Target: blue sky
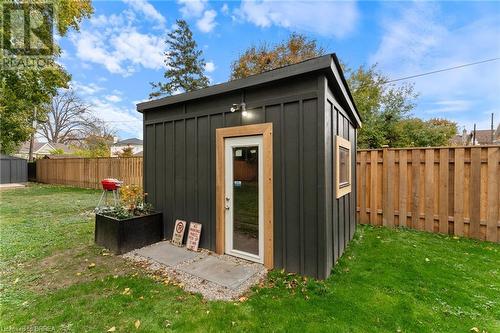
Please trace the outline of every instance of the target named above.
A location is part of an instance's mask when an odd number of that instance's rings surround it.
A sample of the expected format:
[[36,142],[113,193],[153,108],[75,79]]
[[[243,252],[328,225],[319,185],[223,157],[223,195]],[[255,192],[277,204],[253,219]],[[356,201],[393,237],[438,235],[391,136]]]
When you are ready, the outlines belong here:
[[[151,89],[149,82],[162,80],[164,70],[163,57],[165,36],[179,17],[187,20],[207,63],[206,73],[213,84],[227,81],[232,61],[249,46],[263,42],[273,43],[283,40],[292,32],[303,33],[317,40],[320,45],[329,52],[334,52],[351,67],[376,63],[385,74],[393,79],[482,60],[500,57],[500,2],[370,2],[274,1],[169,1],[125,0],[121,1],[94,1],[95,12],[92,19],[83,22],[80,33],[73,33],[61,39],[63,54],[60,61],[73,76],[72,84],[83,100],[92,105],[93,112],[116,129],[120,138],[142,137],[141,115],[135,111],[135,103],[147,99]],[[422,118],[443,117],[453,120],[470,130],[474,122],[481,128],[489,128],[490,114],[495,112],[495,126],[500,122],[500,60],[410,80],[419,94],[414,115]]]

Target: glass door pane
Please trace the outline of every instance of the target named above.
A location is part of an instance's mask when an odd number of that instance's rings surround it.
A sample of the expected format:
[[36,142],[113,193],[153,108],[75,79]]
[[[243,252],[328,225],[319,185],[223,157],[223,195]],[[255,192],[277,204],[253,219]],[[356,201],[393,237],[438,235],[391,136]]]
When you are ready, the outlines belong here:
[[233,147],[233,245],[233,249],[256,255],[259,255],[259,175],[258,146],[250,146],[246,147]]

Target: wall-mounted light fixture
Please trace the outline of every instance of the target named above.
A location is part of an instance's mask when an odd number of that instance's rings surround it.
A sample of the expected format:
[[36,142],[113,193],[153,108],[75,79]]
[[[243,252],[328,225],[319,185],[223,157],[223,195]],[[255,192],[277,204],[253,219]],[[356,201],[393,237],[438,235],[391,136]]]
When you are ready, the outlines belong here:
[[246,104],[243,102],[239,104],[233,104],[231,108],[230,109],[231,112],[240,111],[240,110],[244,112],[246,111]]

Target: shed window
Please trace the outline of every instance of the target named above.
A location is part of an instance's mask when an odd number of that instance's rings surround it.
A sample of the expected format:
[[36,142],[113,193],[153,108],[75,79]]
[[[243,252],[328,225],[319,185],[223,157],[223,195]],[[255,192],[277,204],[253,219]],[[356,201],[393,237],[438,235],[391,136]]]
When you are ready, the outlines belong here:
[[336,136],[336,197],[339,198],[346,194],[351,192],[351,177],[352,173],[351,170],[352,166],[351,161],[351,145],[349,141],[340,136]]

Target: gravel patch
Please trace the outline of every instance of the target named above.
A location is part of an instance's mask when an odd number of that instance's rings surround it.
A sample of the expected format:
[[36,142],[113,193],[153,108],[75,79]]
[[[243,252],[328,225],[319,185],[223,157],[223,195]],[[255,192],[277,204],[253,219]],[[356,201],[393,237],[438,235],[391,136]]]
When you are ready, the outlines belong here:
[[[199,255],[194,258],[182,261],[173,266],[168,265],[161,263],[150,257],[141,255],[141,248],[122,255],[122,257],[139,263],[147,269],[153,272],[167,277],[168,279],[176,281],[177,285],[184,289],[185,291],[193,293],[200,293],[206,300],[219,300],[230,301],[239,299],[248,292],[250,288],[264,280],[267,275],[267,269],[262,265],[228,255],[219,255],[213,252],[201,248],[198,253]],[[251,272],[249,277],[243,283],[231,288],[227,286],[207,280],[201,277],[186,272],[182,269],[190,264],[203,260],[211,256],[228,263],[235,264],[244,269]],[[164,241],[165,250],[168,251],[168,246],[172,246],[169,241]],[[157,243],[151,246],[158,246]]]

